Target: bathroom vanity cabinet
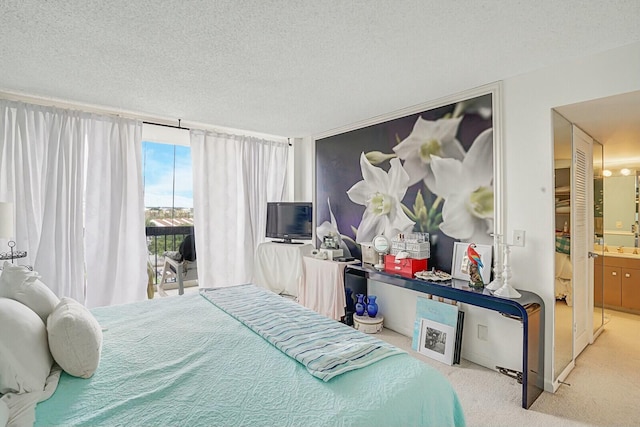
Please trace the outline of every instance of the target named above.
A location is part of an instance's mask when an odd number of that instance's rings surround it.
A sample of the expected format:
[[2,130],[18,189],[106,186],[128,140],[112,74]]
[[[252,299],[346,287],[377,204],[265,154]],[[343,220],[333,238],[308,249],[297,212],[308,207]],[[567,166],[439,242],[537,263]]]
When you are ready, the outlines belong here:
[[[604,293],[604,306],[607,308],[640,313],[640,256],[631,257],[629,256],[617,256],[614,254],[605,254],[603,266],[594,265],[594,289],[598,289],[600,285],[603,285]],[[594,296],[594,303],[599,303],[597,293]]]

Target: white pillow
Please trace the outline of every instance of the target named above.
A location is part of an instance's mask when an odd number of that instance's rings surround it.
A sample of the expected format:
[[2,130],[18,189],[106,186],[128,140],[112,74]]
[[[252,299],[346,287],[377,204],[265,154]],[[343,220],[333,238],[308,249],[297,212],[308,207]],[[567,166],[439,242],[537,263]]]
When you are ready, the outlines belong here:
[[93,375],[99,364],[103,337],[101,328],[97,321],[89,310],[79,303],[71,298],[63,297],[47,320],[47,329],[50,349],[54,359],[63,370],[69,374],[77,377],[88,378]]
[[0,277],[0,297],[10,298],[20,302],[25,305],[38,314],[44,323],[46,324],[47,318],[59,302],[58,298],[44,283],[39,280],[39,275],[22,266],[16,266],[5,261]]
[[6,393],[13,392],[18,393],[38,391],[42,391],[51,369],[53,361],[49,350],[46,327],[38,315],[26,306],[12,299],[6,298],[0,298],[0,393]]

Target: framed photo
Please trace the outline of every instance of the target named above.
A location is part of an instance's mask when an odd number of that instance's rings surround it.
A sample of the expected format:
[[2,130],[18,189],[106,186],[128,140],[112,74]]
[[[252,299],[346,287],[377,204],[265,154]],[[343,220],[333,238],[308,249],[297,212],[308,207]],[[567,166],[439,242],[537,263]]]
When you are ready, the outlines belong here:
[[[455,242],[453,252],[451,272],[452,277],[455,278],[465,280],[469,280],[469,274],[465,267],[468,263],[467,250],[469,243]],[[477,244],[475,249],[479,254],[484,267],[479,270],[484,283],[486,284],[490,283],[492,264],[492,252],[493,246],[489,245]]]
[[456,338],[456,328],[436,322],[429,319],[423,318],[421,322],[420,334],[418,352],[441,362],[452,365],[454,361],[454,353]]

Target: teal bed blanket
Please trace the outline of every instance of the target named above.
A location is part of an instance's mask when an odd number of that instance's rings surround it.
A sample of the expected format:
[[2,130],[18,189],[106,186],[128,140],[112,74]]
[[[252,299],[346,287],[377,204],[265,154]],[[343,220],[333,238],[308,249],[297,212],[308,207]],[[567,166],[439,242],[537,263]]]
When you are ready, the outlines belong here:
[[[63,373],[54,396],[36,406],[36,425],[50,426],[373,426],[464,425],[464,416],[458,399],[450,384],[439,372],[406,354],[399,354],[384,358],[364,367],[342,373],[326,381],[310,374],[306,367],[199,294],[188,294],[124,305],[98,308],[91,310],[105,330],[100,366],[91,379],[76,378]],[[311,311],[310,321],[325,319]],[[295,302],[283,299],[292,309],[300,307]]]
[[362,333],[344,324],[328,318],[279,296],[268,290],[252,285],[243,285],[222,288],[206,289],[201,292],[207,299],[264,338],[283,352],[304,365],[310,373],[324,381],[328,381],[336,376],[346,372],[364,367],[390,356],[405,353],[401,349]]

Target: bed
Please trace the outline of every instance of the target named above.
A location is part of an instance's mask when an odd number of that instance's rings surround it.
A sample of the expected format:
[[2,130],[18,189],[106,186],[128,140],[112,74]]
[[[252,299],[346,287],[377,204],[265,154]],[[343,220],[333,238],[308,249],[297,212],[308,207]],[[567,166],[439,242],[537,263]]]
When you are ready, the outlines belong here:
[[[103,343],[99,366],[92,378],[84,379],[62,373],[55,394],[36,406],[36,425],[115,425],[262,426],[311,425],[315,426],[464,425],[464,416],[456,394],[446,379],[436,370],[383,341],[313,312],[292,301],[252,285],[236,286],[256,294],[256,298],[230,294],[222,304],[211,297],[213,290],[202,290],[197,293],[91,310],[103,330]],[[359,368],[335,369],[343,363],[306,367],[292,356],[300,358],[287,342],[295,338],[281,337],[289,331],[302,331],[296,337],[311,335],[311,342],[319,342],[314,332],[326,326],[338,333],[354,334],[356,341],[368,342],[383,350],[384,357],[373,358]],[[280,342],[273,341],[273,335],[279,335]],[[330,365],[330,372],[323,369]]]

